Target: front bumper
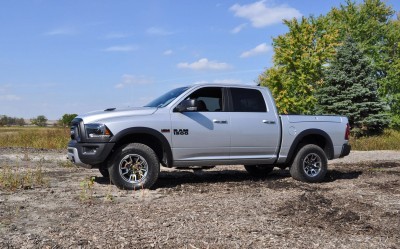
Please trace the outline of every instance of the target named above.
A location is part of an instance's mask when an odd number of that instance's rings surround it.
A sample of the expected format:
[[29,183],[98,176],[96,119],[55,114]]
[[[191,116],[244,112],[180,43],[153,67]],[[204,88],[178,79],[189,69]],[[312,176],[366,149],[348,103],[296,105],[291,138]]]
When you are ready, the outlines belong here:
[[79,143],[74,140],[71,140],[68,145],[68,151],[67,155],[68,159],[76,165],[86,168],[93,168],[93,166],[104,162],[110,154],[115,144],[113,143]]
[[340,158],[344,157],[350,154],[351,149],[351,145],[347,144],[344,144],[342,147],[342,152],[341,150]]
[[77,148],[72,147],[68,147],[68,152],[67,156],[68,160],[75,164],[75,165],[86,168],[92,168],[92,166],[87,164],[84,164],[80,159],[79,154]]

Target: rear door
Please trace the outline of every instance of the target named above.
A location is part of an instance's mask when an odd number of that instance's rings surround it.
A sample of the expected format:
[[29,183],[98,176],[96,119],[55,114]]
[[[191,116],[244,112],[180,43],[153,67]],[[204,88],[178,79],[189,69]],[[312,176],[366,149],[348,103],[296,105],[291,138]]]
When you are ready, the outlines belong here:
[[280,131],[278,120],[276,120],[276,115],[272,110],[269,110],[266,104],[265,97],[260,90],[248,88],[232,87],[229,92],[231,101],[230,108],[231,132],[232,132],[231,141],[231,159],[261,159],[267,163],[272,162],[276,159],[279,145]]

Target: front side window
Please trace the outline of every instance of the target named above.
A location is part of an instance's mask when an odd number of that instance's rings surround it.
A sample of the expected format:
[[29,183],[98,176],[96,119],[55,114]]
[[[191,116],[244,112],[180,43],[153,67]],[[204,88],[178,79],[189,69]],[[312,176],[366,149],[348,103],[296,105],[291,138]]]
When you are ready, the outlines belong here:
[[264,98],[263,99],[262,93],[258,90],[254,89],[238,88],[231,88],[231,92],[233,105],[233,111],[236,112],[266,112],[267,110]]
[[218,87],[206,87],[199,89],[189,95],[187,99],[195,99],[199,101],[200,105],[199,109],[197,111],[203,112],[206,111],[212,112],[223,111],[223,101],[222,88]]

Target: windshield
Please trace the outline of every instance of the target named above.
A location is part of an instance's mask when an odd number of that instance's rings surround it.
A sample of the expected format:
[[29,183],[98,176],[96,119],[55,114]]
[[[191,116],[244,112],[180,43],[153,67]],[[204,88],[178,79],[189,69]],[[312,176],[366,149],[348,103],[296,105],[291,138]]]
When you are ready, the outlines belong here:
[[148,104],[143,107],[157,107],[159,108],[167,106],[170,103],[180,95],[188,89],[188,87],[180,87],[182,88],[177,88],[170,91],[152,101]]

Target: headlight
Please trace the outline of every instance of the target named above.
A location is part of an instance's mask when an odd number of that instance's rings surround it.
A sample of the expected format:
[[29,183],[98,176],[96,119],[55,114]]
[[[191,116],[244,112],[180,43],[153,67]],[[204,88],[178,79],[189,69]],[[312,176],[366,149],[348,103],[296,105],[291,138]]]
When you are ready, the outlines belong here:
[[108,138],[112,136],[112,134],[110,130],[103,124],[86,124],[85,127],[86,133],[89,138]]

